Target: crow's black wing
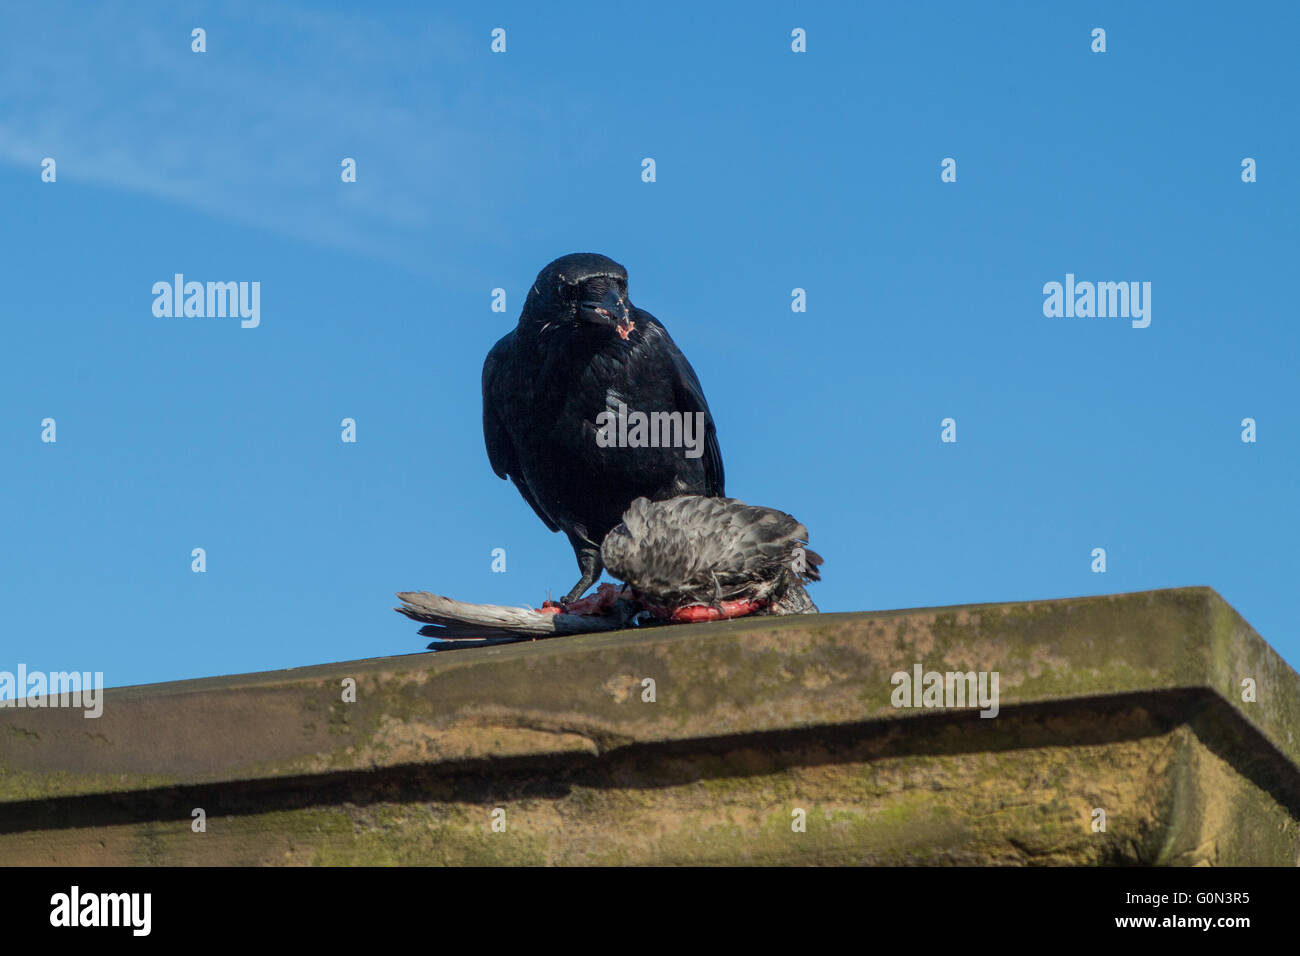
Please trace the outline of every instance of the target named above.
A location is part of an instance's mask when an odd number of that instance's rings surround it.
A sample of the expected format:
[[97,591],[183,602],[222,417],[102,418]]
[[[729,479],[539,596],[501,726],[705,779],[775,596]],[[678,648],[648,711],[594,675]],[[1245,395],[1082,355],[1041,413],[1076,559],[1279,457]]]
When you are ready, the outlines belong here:
[[678,409],[684,412],[703,412],[705,424],[705,446],[703,455],[706,480],[705,495],[711,497],[725,497],[725,475],[714,422],[699,380],[691,365],[661,323],[652,315],[644,310],[636,309],[637,321],[644,327],[655,325],[663,339],[663,347],[671,361],[675,396]]
[[503,389],[500,372],[502,365],[511,361],[511,353],[514,343],[514,333],[512,332],[500,339],[490,351],[484,363],[482,378],[483,420],[484,437],[490,464],[495,474],[502,479],[509,477],[524,499],[552,532],[561,530],[538,503],[527,484],[519,464],[513,442],[500,417],[500,410],[503,404]]

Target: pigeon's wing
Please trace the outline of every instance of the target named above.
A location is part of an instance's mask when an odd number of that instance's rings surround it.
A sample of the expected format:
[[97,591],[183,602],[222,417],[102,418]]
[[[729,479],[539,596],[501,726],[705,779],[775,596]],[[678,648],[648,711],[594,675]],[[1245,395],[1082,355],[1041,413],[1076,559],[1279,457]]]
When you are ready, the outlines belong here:
[[500,374],[502,365],[510,360],[510,352],[513,346],[513,332],[499,340],[490,351],[484,363],[482,378],[483,420],[484,437],[490,464],[495,474],[502,479],[509,477],[524,499],[552,532],[560,530],[558,526],[538,503],[522,474],[513,442],[499,415],[503,396],[503,387]]
[[[624,514],[623,522],[606,536],[601,553],[610,573],[631,585],[649,602],[666,608],[741,598],[772,601],[767,614],[817,613],[802,584],[819,579],[820,555],[807,549],[808,531],[793,516],[775,509],[750,506],[739,500],[690,495],[654,502],[637,498]],[[798,549],[803,549],[807,569],[796,574],[791,566]]]
[[775,509],[748,505],[736,499],[718,498],[685,499],[685,506],[695,513],[689,524],[698,539],[696,547],[708,566],[737,583],[765,578],[786,565],[793,549],[807,542],[807,529],[792,516]]
[[690,495],[653,503],[639,498],[625,513],[623,523],[607,537],[601,551],[610,573],[662,603],[675,604],[710,601],[716,596],[728,599],[746,594],[757,584],[770,579],[781,570],[792,532],[800,526],[789,516],[767,509],[753,508],[737,500]]
[[703,412],[705,425],[705,445],[703,455],[706,480],[705,494],[710,497],[721,497],[725,495],[725,475],[714,422],[698,377],[689,362],[663,326],[652,314],[636,308],[637,321],[644,326],[655,325],[664,339],[665,350],[671,359],[676,402],[679,410],[690,413]]

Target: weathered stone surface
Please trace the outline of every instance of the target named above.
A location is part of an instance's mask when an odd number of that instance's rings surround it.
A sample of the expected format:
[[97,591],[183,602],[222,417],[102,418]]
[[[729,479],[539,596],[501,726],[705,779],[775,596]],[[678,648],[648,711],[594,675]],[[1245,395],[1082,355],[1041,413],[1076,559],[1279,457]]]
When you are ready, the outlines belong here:
[[[109,691],[100,720],[73,710],[0,709],[0,859],[12,863],[1165,863],[1296,864],[1300,858],[1300,678],[1208,587],[1052,601],[739,621],[560,638],[526,644],[379,659]],[[1001,713],[984,720],[973,710],[895,709],[890,676],[919,664],[927,671],[997,671]],[[195,806],[208,813],[207,833],[190,830]],[[357,702],[343,703],[341,681],[356,680]],[[807,833],[791,832],[796,807],[807,812]],[[655,680],[656,702],[642,701],[642,679]],[[506,832],[491,829],[493,809],[505,810]],[[1257,702],[1241,700],[1246,677],[1256,683]],[[1106,810],[1106,831],[1092,830],[1094,808]]]

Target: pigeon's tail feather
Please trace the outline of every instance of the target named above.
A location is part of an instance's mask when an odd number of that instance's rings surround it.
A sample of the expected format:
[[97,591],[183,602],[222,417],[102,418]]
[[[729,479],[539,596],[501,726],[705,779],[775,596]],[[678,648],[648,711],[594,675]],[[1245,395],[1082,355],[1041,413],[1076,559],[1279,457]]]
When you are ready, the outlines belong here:
[[[820,567],[824,562],[823,556],[807,548],[803,548],[803,567],[797,572],[802,580],[806,582],[815,582],[821,580]],[[803,538],[805,544],[807,539],[806,531]]]
[[396,595],[403,601],[403,606],[393,609],[412,619],[428,625],[420,630],[420,635],[450,641],[495,642],[500,639],[518,640],[533,637],[547,637],[573,633],[613,630],[620,626],[619,619],[612,617],[544,613],[527,608],[495,605],[470,604],[427,592],[400,592]]
[[771,605],[768,613],[776,615],[819,613],[819,610],[802,584],[797,582],[792,582],[787,585],[782,596]]

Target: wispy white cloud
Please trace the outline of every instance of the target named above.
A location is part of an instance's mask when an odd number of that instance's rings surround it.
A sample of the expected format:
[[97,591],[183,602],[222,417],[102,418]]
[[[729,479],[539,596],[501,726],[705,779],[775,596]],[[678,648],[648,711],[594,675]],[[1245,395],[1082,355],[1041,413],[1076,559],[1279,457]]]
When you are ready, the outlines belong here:
[[[427,13],[318,12],[283,4],[227,4],[206,12],[180,11],[168,4],[46,5],[6,14],[6,29],[0,36],[0,162],[38,171],[43,156],[57,159],[60,181],[85,181],[157,197],[220,217],[422,268],[432,237],[449,229],[474,229],[475,134],[468,120],[477,109],[472,93],[455,87],[470,46],[461,28],[438,22]],[[342,185],[339,162],[345,155],[358,159],[358,183]],[[190,29],[207,28],[208,53],[190,52]]]

